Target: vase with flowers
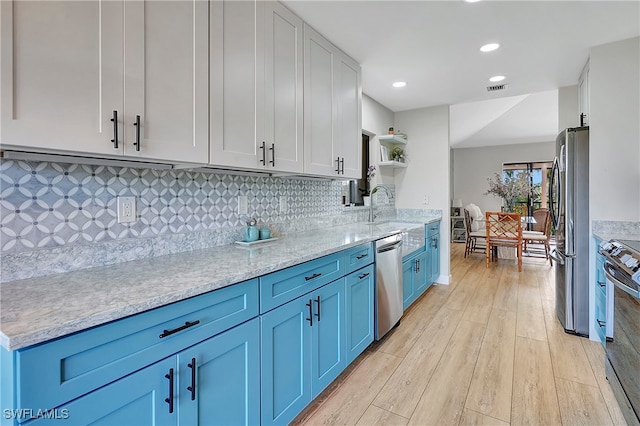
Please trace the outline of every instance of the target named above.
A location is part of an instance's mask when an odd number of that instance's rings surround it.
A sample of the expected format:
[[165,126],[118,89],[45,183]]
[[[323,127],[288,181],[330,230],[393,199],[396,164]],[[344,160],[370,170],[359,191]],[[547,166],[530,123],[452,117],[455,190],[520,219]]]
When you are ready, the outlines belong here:
[[376,168],[374,165],[370,165],[367,169],[366,181],[366,186],[364,191],[363,200],[365,206],[369,206],[370,204],[371,186],[371,181],[374,177],[375,176]]
[[405,161],[405,153],[403,149],[397,146],[396,146],[391,149],[390,154],[392,161],[403,162]]
[[503,199],[503,203],[504,211],[511,212],[515,212],[516,202],[527,199],[531,192],[531,186],[529,173],[521,170],[519,171],[507,171],[502,174],[495,173],[493,178],[487,178],[489,189],[483,194],[497,196]]

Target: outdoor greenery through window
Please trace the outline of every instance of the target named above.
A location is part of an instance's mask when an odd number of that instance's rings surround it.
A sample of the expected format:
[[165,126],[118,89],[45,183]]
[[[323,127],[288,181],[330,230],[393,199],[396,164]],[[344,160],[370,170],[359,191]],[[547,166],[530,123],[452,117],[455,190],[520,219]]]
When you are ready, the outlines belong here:
[[526,163],[517,163],[503,164],[503,180],[510,179],[515,179],[519,177],[523,174],[529,178],[530,185],[530,190],[527,196],[521,196],[516,199],[513,207],[513,211],[525,216],[532,216],[534,211],[540,208],[548,208],[548,187],[552,165],[552,162],[530,162]]

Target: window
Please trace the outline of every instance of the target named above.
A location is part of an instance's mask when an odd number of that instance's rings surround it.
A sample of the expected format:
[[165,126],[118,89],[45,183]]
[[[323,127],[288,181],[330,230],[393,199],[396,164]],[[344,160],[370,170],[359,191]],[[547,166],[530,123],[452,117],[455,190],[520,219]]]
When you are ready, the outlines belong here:
[[532,189],[528,197],[524,198],[518,199],[516,203],[515,211],[527,216],[532,216],[534,210],[541,208],[547,208],[548,186],[550,174],[553,162],[528,162],[526,163],[513,163],[503,164],[503,176],[516,176],[521,173],[529,173],[531,186]]

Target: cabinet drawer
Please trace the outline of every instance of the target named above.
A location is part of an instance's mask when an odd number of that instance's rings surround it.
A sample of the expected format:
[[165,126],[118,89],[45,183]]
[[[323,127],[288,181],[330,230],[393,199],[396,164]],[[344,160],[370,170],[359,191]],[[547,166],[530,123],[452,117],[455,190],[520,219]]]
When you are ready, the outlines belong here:
[[344,253],[340,252],[269,274],[260,278],[260,313],[266,312],[319,287],[345,275]]
[[595,315],[595,328],[600,341],[604,344],[606,339],[606,297],[605,295],[600,295],[599,292],[596,292]]
[[440,225],[440,221],[435,221],[437,222],[430,223],[426,225],[426,237],[429,237],[435,235],[439,233]]
[[361,268],[372,263],[374,258],[373,251],[373,247],[371,242],[366,244],[360,245],[347,250],[345,250],[346,262],[346,269],[345,273],[348,274]]
[[122,319],[46,343],[16,351],[16,406],[21,408],[45,409],[52,408],[106,384],[254,317],[258,315],[258,282],[254,279]]

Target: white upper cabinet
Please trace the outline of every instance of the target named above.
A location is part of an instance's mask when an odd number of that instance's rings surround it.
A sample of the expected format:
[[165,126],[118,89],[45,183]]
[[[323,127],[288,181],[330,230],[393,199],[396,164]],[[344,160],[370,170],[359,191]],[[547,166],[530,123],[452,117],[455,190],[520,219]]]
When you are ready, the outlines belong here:
[[[125,1],[125,121],[124,125],[125,155],[138,157],[199,163],[207,163],[209,150],[208,127],[208,42],[209,32],[208,5],[206,1],[197,0],[181,1],[147,1]],[[137,116],[141,122],[137,126]]]
[[[50,2],[2,1],[2,111],[1,136],[3,145],[50,151],[67,151],[91,154],[140,157],[162,160],[206,163],[208,155],[208,63],[207,59],[208,21],[206,2],[194,1],[141,2],[55,1]],[[140,145],[134,145],[139,134]]]
[[[124,76],[123,71],[124,37],[123,2],[65,1],[1,1],[0,6],[1,26],[1,89],[0,142],[4,147],[33,148],[40,150],[58,150],[121,155],[123,151],[122,129]],[[117,111],[119,140],[116,147],[114,135],[113,111]]]
[[579,88],[579,102],[580,114],[584,114],[582,122],[583,125],[588,126],[589,124],[590,113],[589,92],[590,88],[589,87],[590,80],[589,76],[590,70],[590,64],[588,60],[583,69],[579,78],[578,86]]
[[302,119],[302,63],[302,21],[278,2],[254,2],[220,1],[211,3],[211,38],[210,42],[211,78],[211,164],[222,166],[288,172],[302,172]]
[[306,24],[304,30],[304,163],[304,173],[334,177],[361,178],[362,131],[361,126],[361,73],[359,65]]

